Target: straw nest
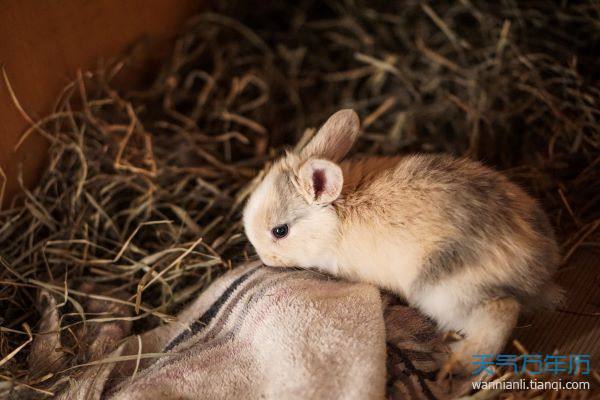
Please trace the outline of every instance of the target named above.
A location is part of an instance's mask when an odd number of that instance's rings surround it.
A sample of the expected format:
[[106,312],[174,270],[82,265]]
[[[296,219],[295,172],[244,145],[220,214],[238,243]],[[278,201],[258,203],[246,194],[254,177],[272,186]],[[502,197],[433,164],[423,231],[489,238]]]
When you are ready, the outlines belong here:
[[[152,80],[132,89],[120,89],[117,77],[128,65],[128,58],[94,72],[83,72],[60,94],[53,113],[33,124],[23,137],[41,134],[50,142],[49,163],[39,183],[0,213],[0,325],[0,385],[3,392],[30,387],[39,395],[56,390],[68,374],[59,371],[83,363],[83,343],[77,340],[81,327],[112,320],[110,315],[89,315],[80,303],[99,294],[111,302],[111,292],[93,293],[76,290],[84,282],[108,284],[130,294],[124,302],[131,307],[134,331],[140,332],[165,321],[219,274],[252,255],[240,225],[240,211],[256,177],[267,162],[286,146],[309,138],[313,128],[339,107],[352,107],[362,115],[364,132],[357,151],[373,154],[442,151],[472,157],[504,171],[542,201],[561,239],[565,261],[581,246],[593,245],[600,220],[600,135],[599,45],[599,9],[595,2],[476,4],[467,1],[435,3],[435,7],[413,0],[394,5],[353,2],[272,6],[258,10],[241,3],[191,18]],[[42,287],[64,301],[61,333],[65,347],[55,376],[39,376],[27,367],[28,344],[37,330],[36,292]]]

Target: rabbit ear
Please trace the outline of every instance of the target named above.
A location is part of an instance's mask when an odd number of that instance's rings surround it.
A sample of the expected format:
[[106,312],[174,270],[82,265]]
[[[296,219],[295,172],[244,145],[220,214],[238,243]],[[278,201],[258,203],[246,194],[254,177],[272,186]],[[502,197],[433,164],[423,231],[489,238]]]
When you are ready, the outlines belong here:
[[331,161],[319,159],[310,159],[303,163],[297,174],[298,184],[297,188],[306,200],[311,204],[329,204],[338,198],[341,193],[343,182],[343,176],[340,167]]
[[350,109],[344,109],[335,113],[330,117],[306,146],[302,150],[300,154],[301,158],[307,159],[312,157],[326,159],[336,162],[341,160],[348,152],[357,139],[360,132],[360,121],[358,116],[354,110]]

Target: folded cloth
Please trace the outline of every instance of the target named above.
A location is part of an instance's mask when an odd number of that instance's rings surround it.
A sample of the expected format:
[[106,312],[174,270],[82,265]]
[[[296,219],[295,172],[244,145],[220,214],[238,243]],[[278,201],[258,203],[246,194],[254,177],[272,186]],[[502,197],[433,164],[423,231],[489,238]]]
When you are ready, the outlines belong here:
[[[456,384],[450,392],[448,385],[435,379],[439,363],[438,350],[442,345],[441,336],[434,328],[432,323],[409,307],[401,305],[384,305],[379,290],[371,285],[340,281],[316,272],[269,268],[254,263],[236,268],[217,280],[177,316],[177,321],[163,325],[138,336],[132,336],[97,363],[91,363],[58,397],[62,399],[193,399],[383,399],[386,395],[396,398],[450,398],[458,395]],[[104,329],[106,335],[124,336],[120,329]]]

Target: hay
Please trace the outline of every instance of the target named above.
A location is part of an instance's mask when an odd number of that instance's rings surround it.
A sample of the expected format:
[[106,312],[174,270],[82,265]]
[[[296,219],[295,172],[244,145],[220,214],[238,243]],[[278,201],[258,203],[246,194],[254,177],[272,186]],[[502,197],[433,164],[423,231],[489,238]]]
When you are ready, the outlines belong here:
[[[365,132],[357,150],[371,154],[392,154],[414,151],[443,151],[479,159],[502,170],[542,201],[558,231],[566,261],[580,246],[598,246],[597,231],[600,221],[600,142],[598,69],[599,10],[594,2],[565,3],[539,2],[478,5],[465,0],[458,2],[435,2],[435,8],[412,0],[397,6],[356,2],[272,6],[258,10],[241,3],[191,18],[153,81],[132,90],[120,90],[116,79],[129,60],[81,74],[62,91],[53,113],[32,125],[22,138],[41,133],[51,142],[49,165],[40,182],[0,214],[0,310],[0,390],[29,389],[40,395],[56,391],[67,373],[41,377],[26,367],[27,348],[39,317],[34,305],[36,293],[42,287],[64,300],[62,327],[62,369],[85,363],[78,327],[113,320],[111,316],[87,315],[80,302],[90,297],[130,305],[135,333],[165,321],[223,271],[252,256],[239,220],[242,205],[262,167],[284,147],[311,136],[305,129],[320,124],[332,111],[350,106],[362,114]],[[83,281],[114,285],[130,295],[126,300],[109,293],[88,293],[76,290]]]

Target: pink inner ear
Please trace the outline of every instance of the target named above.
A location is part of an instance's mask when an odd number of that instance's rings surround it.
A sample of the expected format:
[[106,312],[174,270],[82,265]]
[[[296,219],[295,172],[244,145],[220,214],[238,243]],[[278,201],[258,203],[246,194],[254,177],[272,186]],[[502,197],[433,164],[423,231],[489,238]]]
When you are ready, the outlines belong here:
[[313,181],[313,187],[315,199],[316,200],[318,199],[325,189],[326,178],[325,175],[325,171],[321,169],[317,169],[313,171],[312,179]]

